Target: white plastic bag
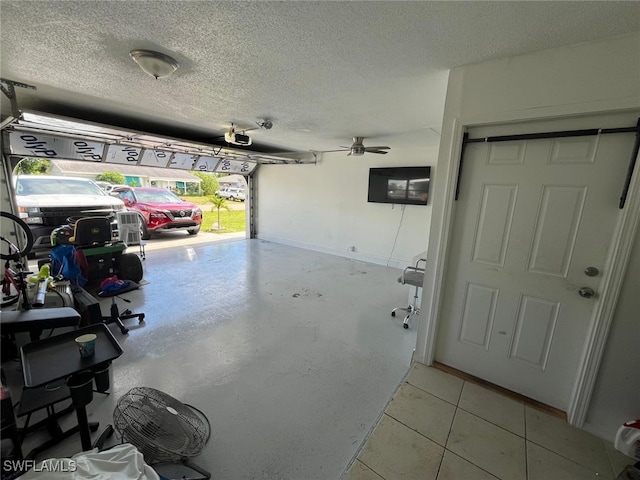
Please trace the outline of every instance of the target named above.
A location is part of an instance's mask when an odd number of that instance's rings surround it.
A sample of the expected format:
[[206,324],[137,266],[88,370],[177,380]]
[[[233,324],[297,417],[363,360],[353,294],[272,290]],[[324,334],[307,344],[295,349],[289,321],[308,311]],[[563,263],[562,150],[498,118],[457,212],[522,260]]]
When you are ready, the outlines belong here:
[[144,462],[143,456],[136,447],[128,443],[124,443],[113,447],[108,450],[98,452],[97,449],[77,454],[70,458],[56,459],[48,459],[39,463],[20,478],[22,480],[84,480],[88,479],[95,480],[161,480],[155,471]]

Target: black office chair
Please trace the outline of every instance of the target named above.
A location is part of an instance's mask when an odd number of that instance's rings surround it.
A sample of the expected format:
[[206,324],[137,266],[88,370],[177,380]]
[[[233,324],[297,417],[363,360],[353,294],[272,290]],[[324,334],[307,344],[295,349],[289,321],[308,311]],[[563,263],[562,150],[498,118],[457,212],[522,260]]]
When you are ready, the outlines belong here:
[[139,284],[130,280],[127,286],[116,292],[97,291],[97,295],[102,298],[111,298],[112,300],[110,308],[110,316],[106,316],[102,317],[102,322],[106,324],[115,323],[119,326],[122,334],[128,333],[129,329],[124,325],[123,320],[134,318],[138,318],[138,322],[141,323],[145,318],[145,313],[132,313],[130,309],[125,309],[124,311],[120,311],[115,298],[120,295],[139,288]]
[[[75,298],[89,313],[91,323],[101,322],[107,324],[116,323],[123,334],[128,333],[128,328],[124,325],[123,320],[137,317],[140,324],[145,318],[145,313],[133,313],[128,309],[121,312],[116,301],[117,296],[139,288],[138,282],[143,278],[143,267],[139,255],[123,253],[127,246],[122,242],[114,241],[111,217],[94,216],[68,219],[73,227],[73,232],[65,231],[69,233],[66,243],[73,245],[84,254],[86,260],[87,276],[87,288],[96,290],[97,297],[112,299],[109,316],[102,316],[96,302],[79,286],[71,287]],[[116,275],[119,280],[125,281],[126,285],[116,291],[99,289],[101,281]]]
[[407,307],[396,307],[391,312],[391,316],[395,316],[397,311],[399,310],[408,312],[403,321],[403,326],[406,330],[409,326],[409,321],[414,315],[418,315],[420,311],[420,307],[418,305],[419,294],[419,289],[423,287],[425,268],[420,267],[420,263],[424,262],[426,267],[426,259],[419,259],[414,266],[408,266],[404,268],[401,275],[397,281],[402,284],[410,285],[415,287],[412,303]]

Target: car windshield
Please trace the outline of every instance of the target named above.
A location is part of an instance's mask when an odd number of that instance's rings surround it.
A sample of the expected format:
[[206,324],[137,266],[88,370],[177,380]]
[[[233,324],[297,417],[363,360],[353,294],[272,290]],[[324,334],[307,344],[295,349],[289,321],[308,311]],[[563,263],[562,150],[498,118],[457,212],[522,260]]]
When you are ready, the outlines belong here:
[[48,195],[63,194],[86,195],[96,195],[105,196],[105,192],[92,182],[79,179],[69,178],[54,178],[44,176],[36,178],[18,178],[16,184],[16,195]]
[[172,192],[168,190],[136,190],[135,194],[139,202],[148,203],[183,203],[185,202]]

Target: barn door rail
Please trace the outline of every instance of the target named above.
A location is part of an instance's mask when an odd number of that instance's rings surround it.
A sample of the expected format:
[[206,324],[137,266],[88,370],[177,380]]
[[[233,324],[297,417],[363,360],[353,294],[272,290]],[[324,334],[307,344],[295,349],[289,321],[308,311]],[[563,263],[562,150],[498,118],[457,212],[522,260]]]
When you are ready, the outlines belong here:
[[636,138],[620,201],[619,208],[622,209],[625,203],[632,176],[633,175],[640,146],[640,117],[635,127],[610,128],[604,129],[588,129],[547,132],[484,137],[480,138],[469,138],[467,131],[463,135],[455,194],[455,201],[459,199],[460,188],[462,177],[466,145],[470,143],[488,143],[527,140],[589,136],[608,134],[635,133]]
[[636,137],[629,165],[627,172],[619,205],[619,209],[624,208],[630,185],[631,181],[634,171],[637,160],[640,147],[640,117],[636,127]]

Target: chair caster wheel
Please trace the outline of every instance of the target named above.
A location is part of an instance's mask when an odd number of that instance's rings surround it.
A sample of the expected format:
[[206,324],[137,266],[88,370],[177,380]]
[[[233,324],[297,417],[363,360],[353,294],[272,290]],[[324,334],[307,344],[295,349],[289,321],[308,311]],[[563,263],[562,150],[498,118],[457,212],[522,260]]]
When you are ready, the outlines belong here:
[[139,317],[139,323],[143,322],[145,317],[144,313],[143,315],[142,313]]
[[393,310],[391,313],[392,318],[393,316],[394,318],[396,314]]
[[128,334],[129,330],[128,328],[122,328],[120,329],[122,334]]
[[403,324],[404,329],[408,329],[409,325],[407,324]]

